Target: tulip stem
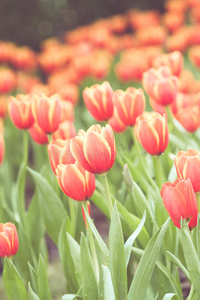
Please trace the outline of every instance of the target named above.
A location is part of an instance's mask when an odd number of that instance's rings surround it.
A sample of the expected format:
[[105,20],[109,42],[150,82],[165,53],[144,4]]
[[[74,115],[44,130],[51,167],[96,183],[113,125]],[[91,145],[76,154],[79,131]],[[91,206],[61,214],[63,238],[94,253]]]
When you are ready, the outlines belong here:
[[191,300],[194,293],[194,287],[192,283],[191,286],[189,294],[187,298],[187,300]]
[[[90,247],[91,251],[94,264],[95,270],[96,272],[95,273],[97,277],[97,283],[99,280],[99,265],[96,251],[94,239],[93,235],[89,222],[87,222],[87,227],[86,227],[89,240]],[[87,201],[84,201],[83,204],[84,207],[86,212],[87,212],[89,216],[89,213],[87,203]]]
[[28,160],[28,154],[29,150],[28,152],[29,144],[29,136],[27,130],[24,130],[23,135],[23,161],[25,165],[26,166],[27,166]]
[[156,189],[157,189],[157,187],[154,181],[150,175],[149,174],[147,170],[147,168],[146,164],[144,160],[144,156],[142,155],[141,154],[141,150],[139,146],[139,144],[135,136],[133,129],[131,127],[133,139],[136,152],[137,156],[138,157],[142,167],[143,171],[145,174],[150,184]]
[[74,239],[75,238],[76,230],[76,219],[74,205],[75,205],[74,201],[76,200],[74,200],[69,197],[69,207],[70,213],[71,229],[71,235]]
[[154,168],[156,178],[156,182],[159,189],[163,186],[162,185],[166,180],[165,181],[165,176],[163,172],[163,168],[160,160],[160,156],[152,156]]
[[107,200],[109,212],[110,218],[111,219],[113,208],[113,206],[110,192],[108,183],[107,179],[107,175],[106,174],[101,176],[103,181],[105,192]]
[[197,204],[199,213],[200,211],[200,192],[199,192],[195,194],[196,196]]

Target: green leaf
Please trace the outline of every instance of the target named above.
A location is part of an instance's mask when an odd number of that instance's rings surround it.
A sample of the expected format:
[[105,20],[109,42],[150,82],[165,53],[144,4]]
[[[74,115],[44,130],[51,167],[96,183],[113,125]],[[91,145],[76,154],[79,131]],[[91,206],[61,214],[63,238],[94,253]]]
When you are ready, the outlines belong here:
[[87,221],[94,235],[99,246],[101,250],[104,255],[107,262],[108,264],[109,260],[109,251],[106,245],[100,235],[95,226],[84,206],[83,207],[86,217]]
[[81,238],[81,244],[80,242],[81,248],[80,252],[81,258],[81,271],[83,287],[83,298],[89,300],[97,300],[99,299],[98,292],[98,288],[97,284],[96,275],[93,267],[93,263],[88,246],[85,237],[82,233]]
[[125,255],[124,242],[122,229],[119,214],[117,209],[117,205],[115,203],[111,219],[111,223],[109,233],[109,238],[110,260],[110,266],[112,279],[115,295],[115,300],[122,300],[120,299],[126,300],[127,298],[127,281],[126,264]]
[[67,288],[69,292],[74,292],[76,293],[78,289],[78,283],[76,275],[77,272],[71,255],[70,248],[70,244],[66,234],[67,230],[67,227],[69,227],[68,222],[70,221],[69,217],[65,220],[64,220],[60,231],[58,245],[59,254],[64,272],[67,283]]
[[42,256],[40,255],[39,259],[38,270],[38,292],[40,300],[52,300],[50,292],[48,280],[47,276],[46,269]]
[[115,297],[114,290],[112,282],[111,275],[110,271],[108,267],[104,265],[102,265],[103,273],[104,292],[104,300],[115,300]]
[[35,171],[29,168],[28,169],[32,176],[35,182],[38,192],[39,199],[41,211],[46,226],[47,232],[51,238],[55,243],[57,246],[58,240],[59,232],[62,225],[62,222],[67,216],[64,206],[61,201],[58,197],[54,190],[44,177]]
[[83,299],[79,296],[74,294],[65,294],[67,295],[63,295],[61,299],[62,300],[70,300],[79,299]]
[[76,272],[78,275],[79,278],[81,272],[80,261],[80,247],[79,245],[73,237],[67,232],[67,238],[68,242],[71,255],[75,268]]
[[177,300],[175,299],[179,300],[179,298],[176,294],[172,293],[169,293],[165,295],[163,299],[164,300],[170,300],[172,299]]
[[135,240],[141,231],[144,225],[146,217],[146,211],[145,211],[141,220],[140,223],[137,228],[133,233],[128,239],[126,242],[124,248],[125,246],[125,252],[126,266],[128,265],[131,253],[132,246]]
[[17,270],[12,262],[9,258],[5,258],[4,268],[3,273],[3,279],[6,292],[8,299],[9,300],[18,299],[22,300],[26,300],[27,298],[27,292],[23,282]]
[[180,268],[186,276],[189,281],[191,282],[191,280],[189,272],[187,270],[177,257],[172,254],[172,253],[168,251],[166,252],[172,262]]
[[169,217],[168,219],[163,225],[153,236],[145,249],[141,259],[138,266],[134,277],[131,284],[128,295],[128,300],[136,300],[145,299],[147,288],[151,278],[157,258],[167,229],[168,227],[169,221]]
[[[117,208],[121,216],[126,223],[128,225],[131,230],[131,231],[135,231],[138,226],[139,225],[141,220],[137,217],[131,214],[120,202],[116,200],[117,206]],[[145,248],[147,244],[150,239],[149,235],[144,225],[139,235],[138,236],[138,240],[140,244],[141,244],[143,248]]]
[[28,284],[28,296],[27,300],[40,300],[40,299],[33,291],[31,287],[30,281]]
[[192,241],[188,227],[186,224],[183,224],[183,226],[181,230],[181,239],[184,256],[189,274],[190,274],[191,282],[193,284],[194,288],[199,296],[200,298],[200,283],[199,285],[200,279],[200,261],[193,243]]
[[34,291],[38,291],[38,275],[37,273],[30,263],[28,261],[28,265],[31,281],[32,286],[34,290]]

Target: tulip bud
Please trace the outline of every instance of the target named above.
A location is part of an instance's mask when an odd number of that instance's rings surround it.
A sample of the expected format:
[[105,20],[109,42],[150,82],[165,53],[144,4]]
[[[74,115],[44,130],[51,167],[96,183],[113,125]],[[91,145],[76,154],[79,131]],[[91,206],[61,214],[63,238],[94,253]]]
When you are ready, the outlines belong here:
[[179,151],[176,158],[174,160],[177,173],[178,176],[182,179],[187,179],[189,178],[192,184],[195,193],[196,193],[200,192],[200,180],[199,182],[200,174],[200,152],[196,150],[192,149],[185,151]]
[[41,96],[35,97],[33,102],[32,109],[33,114],[34,118],[37,122],[41,129],[47,134],[49,134],[55,132],[58,128],[60,121],[61,115],[61,111],[60,98],[58,94],[55,94],[50,97],[48,97],[43,94]]
[[152,155],[158,155],[164,152],[168,145],[169,139],[169,134],[167,122],[167,117],[165,113],[163,116],[158,113],[154,112],[145,112],[137,118],[136,121],[135,129],[134,130],[136,137],[147,152]]
[[78,136],[71,139],[70,146],[71,151],[76,160],[88,171],[92,173],[103,174],[107,173],[114,163],[116,154],[116,147],[113,133],[112,129],[110,125],[106,125],[106,127],[102,127],[99,125],[94,125],[89,128],[87,132],[83,131],[84,130],[79,130]]
[[131,126],[135,125],[136,118],[141,114],[142,114],[145,108],[145,99],[144,94],[142,89],[138,89],[138,90],[132,87],[129,87],[125,92],[121,90],[119,90],[115,91],[114,96],[114,104],[118,113],[119,117],[123,123],[127,126]]
[[168,182],[162,185],[161,194],[165,206],[175,226],[180,228],[181,220],[182,219],[187,221],[190,228],[197,226],[197,222],[198,210],[197,203],[195,195],[190,179],[186,180],[179,178],[172,183]]
[[107,120],[112,117],[113,113],[113,91],[109,83],[104,81],[101,85],[97,84],[94,85],[90,87],[91,88],[86,87],[83,92],[83,98],[86,106],[89,111],[94,118],[98,121],[102,121]]
[[19,244],[17,231],[15,225],[9,222],[4,224],[2,223],[0,223],[0,257],[8,257],[13,256],[17,253]]
[[87,171],[77,162],[74,163],[76,164],[58,165],[56,170],[58,182],[63,192],[69,197],[77,201],[83,201],[88,199],[91,197],[95,190],[95,175]]
[[22,129],[27,129],[31,127],[33,125],[34,121],[34,120],[31,108],[32,102],[31,96],[29,95],[25,95],[19,94],[15,97],[12,96],[8,99],[10,100],[9,105],[9,115],[13,123],[17,128]]

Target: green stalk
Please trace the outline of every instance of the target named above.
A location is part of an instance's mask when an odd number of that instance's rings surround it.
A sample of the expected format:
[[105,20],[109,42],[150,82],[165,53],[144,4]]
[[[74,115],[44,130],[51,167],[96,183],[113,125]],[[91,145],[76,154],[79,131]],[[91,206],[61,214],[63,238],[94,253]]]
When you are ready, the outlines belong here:
[[147,170],[147,166],[143,155],[141,155],[141,151],[138,141],[135,136],[133,129],[131,128],[134,144],[137,156],[138,157],[142,167],[143,171],[147,178],[150,184],[156,189],[157,189],[157,187],[154,181]]
[[193,296],[194,292],[194,287],[192,283],[189,294],[187,298],[187,300],[191,300]]
[[110,220],[111,219],[113,208],[113,206],[110,192],[108,183],[107,178],[107,174],[103,175],[101,175],[101,176],[103,183],[105,191],[107,201],[108,205],[109,212],[110,216]]
[[[97,282],[99,282],[99,265],[96,251],[94,239],[91,227],[90,226],[89,222],[87,222],[87,233],[89,241],[90,247],[91,252],[93,261],[94,263],[95,273],[97,277]],[[84,201],[82,205],[84,206],[85,210],[89,214],[88,208],[87,205],[87,201]]]
[[200,192],[196,193],[197,204],[199,213],[200,213]]
[[162,165],[160,160],[160,156],[152,156],[152,157],[154,168],[156,178],[156,182],[159,189],[161,189],[162,184],[166,181],[166,179],[164,174]]
[[69,200],[69,207],[70,213],[71,229],[71,235],[74,239],[75,238],[76,230],[76,218],[74,204],[75,206],[75,200],[74,200],[70,198],[68,198]]

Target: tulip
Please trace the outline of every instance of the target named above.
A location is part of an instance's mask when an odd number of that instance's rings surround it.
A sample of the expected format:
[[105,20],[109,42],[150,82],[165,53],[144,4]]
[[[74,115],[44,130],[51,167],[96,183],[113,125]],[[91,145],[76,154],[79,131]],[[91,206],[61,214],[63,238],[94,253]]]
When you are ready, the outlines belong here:
[[118,113],[116,109],[116,107],[114,107],[114,112],[112,117],[109,121],[109,124],[112,128],[114,132],[119,132],[117,133],[125,131],[127,127],[122,121],[119,117]]
[[121,90],[119,90],[115,91],[114,96],[114,104],[118,113],[118,115],[122,122],[127,126],[131,126],[135,125],[136,118],[141,114],[142,114],[145,108],[145,99],[144,94],[142,89],[138,89],[138,90],[132,87],[129,87],[125,92]]
[[48,144],[48,137],[45,132],[41,129],[37,122],[36,121],[28,131],[31,137],[36,143],[44,145],[44,144]]
[[9,93],[15,89],[16,87],[16,76],[15,72],[10,69],[6,68],[4,69],[0,69],[0,94],[4,94]]
[[58,94],[55,94],[50,97],[45,96],[45,94],[43,94],[35,98],[33,103],[32,108],[33,115],[35,120],[43,131],[47,134],[49,134],[55,132],[58,128],[60,122],[61,114],[61,109],[60,98]]
[[76,164],[69,164],[65,165],[61,164],[58,165],[56,170],[58,182],[63,192],[69,197],[77,201],[83,201],[88,199],[91,197],[95,190],[95,175],[87,171],[77,162],[74,163]]
[[196,193],[200,192],[200,179],[199,181],[200,175],[200,152],[194,149],[189,149],[191,150],[183,151],[179,151],[176,158],[174,160],[177,173],[178,177],[182,179],[190,179],[193,186],[194,192]]
[[197,222],[198,210],[197,203],[194,191],[190,179],[184,179],[178,178],[173,183],[167,182],[162,185],[161,194],[165,206],[175,226],[179,228],[181,227],[181,219],[185,220],[190,223],[188,224],[190,228],[197,226]]
[[195,106],[190,106],[180,109],[176,115],[175,116],[176,118],[181,124],[188,132],[193,132],[197,130],[200,124],[200,109],[198,105],[193,105]]
[[137,118],[136,121],[135,129],[134,130],[136,137],[147,152],[152,155],[158,155],[165,151],[168,145],[169,139],[169,134],[167,122],[167,117],[165,113],[163,116],[158,113],[154,112],[145,112]]
[[5,146],[4,137],[2,133],[0,131],[0,165],[2,163],[5,155]]
[[7,223],[0,223],[0,257],[8,257],[13,256],[17,253],[19,244],[17,231],[15,225],[9,222]]
[[74,126],[73,122],[69,121],[65,121],[61,123],[60,122],[58,129],[52,134],[52,138],[55,139],[60,139],[64,140],[74,137],[76,134],[76,130]]
[[103,121],[108,119],[112,117],[113,113],[114,106],[113,105],[113,91],[109,83],[104,81],[101,85],[97,84],[94,85],[90,87],[91,88],[86,87],[83,92],[83,98],[86,106],[89,111],[94,118],[98,121]]
[[155,99],[159,104],[164,105],[168,105],[174,102],[176,98],[178,91],[178,80],[176,76],[172,76],[170,71],[168,67],[161,67],[158,69],[150,69],[146,72],[143,75],[143,85],[145,90],[149,95],[151,97]]
[[116,154],[116,147],[113,132],[111,127],[108,123],[105,128],[98,125],[94,125],[89,128],[87,132],[79,129],[78,136],[71,139],[70,146],[71,151],[76,160],[88,171],[92,173],[102,174],[102,175],[107,173],[114,163]]
[[34,121],[34,120],[31,107],[32,105],[32,100],[30,95],[25,95],[19,94],[15,97],[11,96],[9,99],[9,101],[10,99],[8,111],[9,109],[9,115],[13,123],[17,128],[22,129],[26,129],[30,128],[33,125]]
[[49,158],[51,167],[54,173],[56,174],[56,169],[58,164],[71,164],[75,163],[75,160],[70,150],[70,139],[68,139],[65,141],[60,139],[56,139],[51,141],[47,148],[48,150]]
[[156,68],[161,67],[159,66],[164,66],[168,67],[171,71],[172,74],[178,77],[179,77],[183,67],[183,56],[181,52],[179,51],[174,51],[174,52],[167,54],[161,54],[156,57],[153,62],[153,66]]

